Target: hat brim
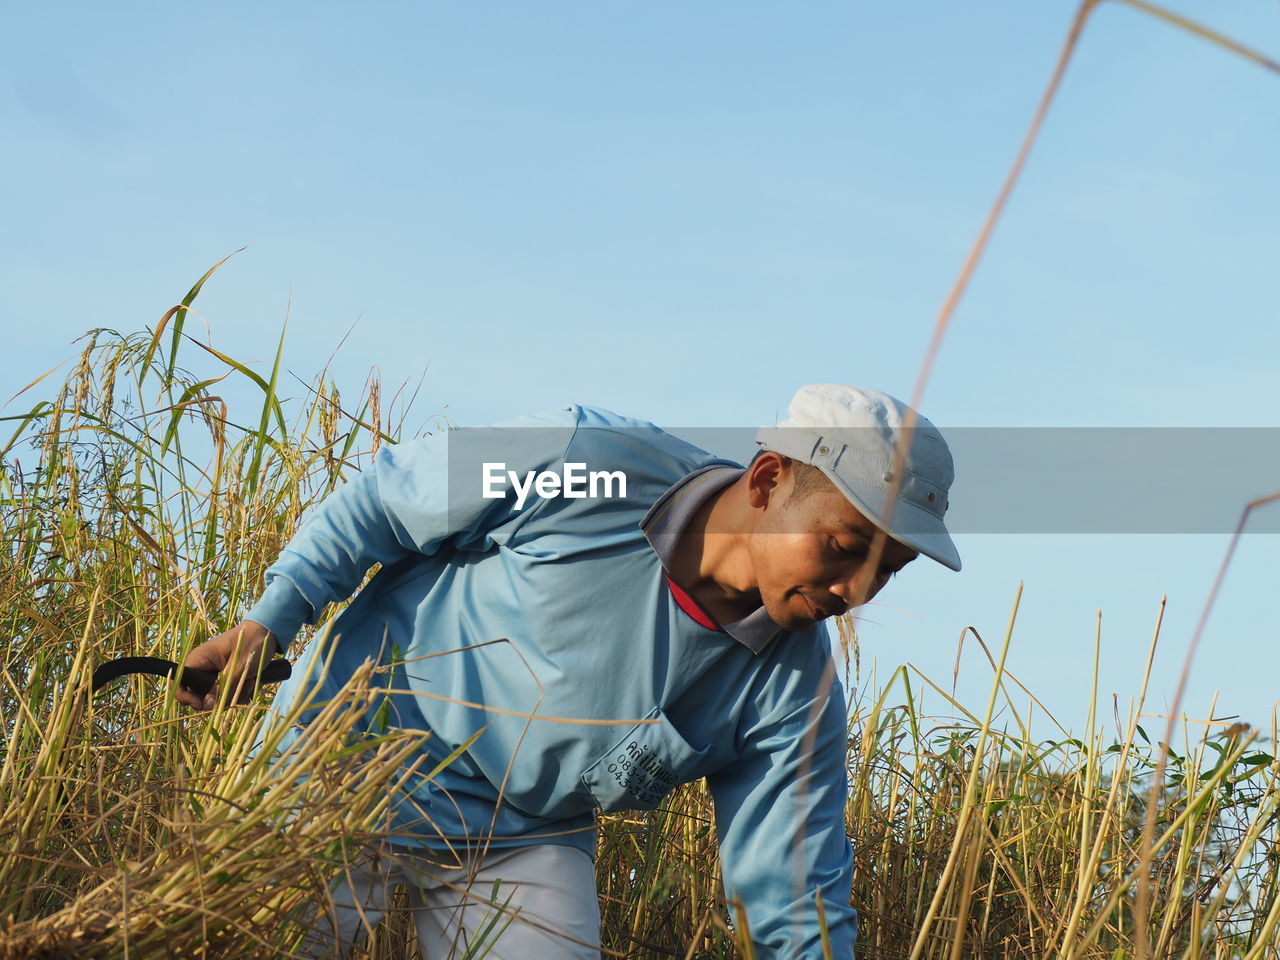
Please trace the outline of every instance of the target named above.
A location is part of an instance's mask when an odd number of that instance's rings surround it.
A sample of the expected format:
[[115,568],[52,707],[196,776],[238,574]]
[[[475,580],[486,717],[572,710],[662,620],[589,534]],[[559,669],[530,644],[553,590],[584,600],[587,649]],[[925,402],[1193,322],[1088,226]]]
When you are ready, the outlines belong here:
[[894,505],[888,525],[883,520],[887,513],[887,491],[880,487],[866,487],[859,489],[832,471],[819,466],[822,471],[856,508],[873,524],[891,538],[907,546],[955,571],[961,571],[961,560],[953,541],[942,520],[933,513],[899,497]]

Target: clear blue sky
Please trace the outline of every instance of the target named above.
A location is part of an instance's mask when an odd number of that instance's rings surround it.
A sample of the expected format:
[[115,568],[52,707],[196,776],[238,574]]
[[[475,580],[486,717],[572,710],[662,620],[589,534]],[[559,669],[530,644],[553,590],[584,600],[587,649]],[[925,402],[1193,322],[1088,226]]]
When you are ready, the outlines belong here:
[[[431,3],[25,4],[8,9],[1,32],[0,301],[7,346],[0,358],[0,402],[75,350],[69,342],[95,325],[131,331],[153,324],[215,260],[247,246],[214,277],[198,304],[221,350],[268,363],[291,300],[287,366],[309,380],[357,320],[334,372],[353,391],[375,364],[391,384],[428,372],[418,408],[473,425],[570,402],[593,403],[677,428],[771,423],[800,383],[860,382],[908,397],[938,308],[987,210],[1048,77],[1076,4],[1062,0],[932,3]],[[939,426],[1279,426],[1280,78],[1126,7],[1104,2],[1090,24],[1038,147],[945,344],[922,408]],[[1103,695],[1134,693],[1160,594],[1171,597],[1153,703],[1171,695],[1188,637],[1226,542],[1225,536],[1030,536],[962,535],[963,573],[918,563],[896,580],[863,624],[864,667],[909,662],[948,684],[958,632],[969,623],[998,643],[1018,580],[1027,584],[1010,667],[1069,723],[1083,720],[1095,610],[1104,610]],[[1277,537],[1253,536],[1241,551],[1198,660],[1187,708],[1198,717],[1220,689],[1220,712],[1263,723],[1279,693],[1271,664],[1280,634],[1271,604]],[[1262,0],[1176,1],[1173,7],[1280,57],[1280,7]],[[973,710],[985,703],[986,672],[967,656],[960,691]],[[1280,476],[1258,476],[1256,493],[1280,489]]]

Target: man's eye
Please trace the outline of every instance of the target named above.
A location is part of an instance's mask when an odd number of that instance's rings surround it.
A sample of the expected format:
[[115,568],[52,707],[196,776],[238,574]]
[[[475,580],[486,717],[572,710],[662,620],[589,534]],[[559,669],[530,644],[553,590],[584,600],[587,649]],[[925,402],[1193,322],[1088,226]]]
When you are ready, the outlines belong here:
[[838,553],[848,557],[861,557],[865,555],[866,551],[864,544],[858,543],[848,545],[842,544],[838,541],[833,539],[831,542],[833,550]]

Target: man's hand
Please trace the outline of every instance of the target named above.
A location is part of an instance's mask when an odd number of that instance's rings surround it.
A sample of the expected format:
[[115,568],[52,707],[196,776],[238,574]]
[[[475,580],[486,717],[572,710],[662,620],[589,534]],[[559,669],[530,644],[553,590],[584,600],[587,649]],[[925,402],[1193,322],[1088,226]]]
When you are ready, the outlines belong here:
[[216,687],[202,698],[197,694],[180,686],[175,697],[179,702],[198,709],[211,710],[222,698],[229,702],[248,703],[256,688],[255,679],[261,666],[279,651],[274,636],[265,626],[246,619],[230,629],[211,638],[193,649],[183,661],[183,666],[218,672]]

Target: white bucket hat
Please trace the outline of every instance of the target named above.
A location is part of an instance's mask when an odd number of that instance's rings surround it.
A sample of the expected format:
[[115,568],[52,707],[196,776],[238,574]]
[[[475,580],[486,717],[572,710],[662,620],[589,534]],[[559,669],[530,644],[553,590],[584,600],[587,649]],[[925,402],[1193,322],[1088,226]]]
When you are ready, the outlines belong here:
[[949,448],[936,427],[921,415],[917,419],[892,515],[886,509],[895,457],[903,436],[903,425],[911,408],[899,400],[873,389],[834,384],[814,384],[799,388],[791,402],[787,418],[775,426],[759,428],[755,440],[760,446],[819,468],[863,515],[889,536],[956,571],[961,569],[960,557],[943,522],[955,470]]

